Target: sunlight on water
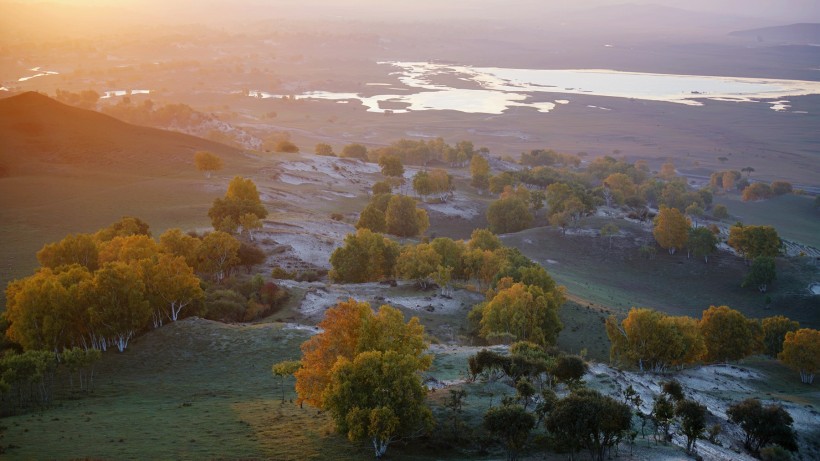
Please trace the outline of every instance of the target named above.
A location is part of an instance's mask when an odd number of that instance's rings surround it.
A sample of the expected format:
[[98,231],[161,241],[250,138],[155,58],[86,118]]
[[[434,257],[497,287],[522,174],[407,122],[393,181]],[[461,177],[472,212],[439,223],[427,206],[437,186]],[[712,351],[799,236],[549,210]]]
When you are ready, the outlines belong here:
[[[469,113],[500,114],[513,107],[524,107],[546,112],[555,109],[556,104],[567,105],[571,101],[561,98],[553,102],[533,102],[534,96],[541,94],[577,94],[667,102],[701,107],[707,100],[737,102],[746,102],[820,93],[820,82],[753,78],[660,74],[615,71],[603,69],[575,69],[563,70],[519,69],[449,65],[424,62],[379,62],[399,70],[390,73],[414,93],[408,94],[380,94],[367,97],[354,93],[340,93],[316,91],[293,95],[298,99],[359,101],[371,112],[386,112],[400,113],[429,110],[451,110]],[[443,78],[462,83],[470,88],[461,88],[435,82]],[[262,91],[251,91],[250,96],[261,98],[283,97]],[[788,106],[774,105],[773,110],[786,111]],[[368,83],[368,87],[386,87],[384,83]],[[386,105],[402,107],[398,109],[387,109]],[[606,107],[586,106],[609,111]]]

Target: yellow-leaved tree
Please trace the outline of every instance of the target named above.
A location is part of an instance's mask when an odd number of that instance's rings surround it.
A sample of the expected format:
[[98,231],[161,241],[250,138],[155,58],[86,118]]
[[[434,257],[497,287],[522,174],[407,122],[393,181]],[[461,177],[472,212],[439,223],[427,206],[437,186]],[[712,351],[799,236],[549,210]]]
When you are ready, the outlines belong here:
[[805,384],[812,384],[814,375],[820,368],[820,331],[812,329],[803,329],[786,333],[783,345],[783,349],[778,357],[787,365],[795,369],[799,370],[802,382]]
[[422,385],[419,372],[428,368],[432,361],[430,356],[424,353],[427,347],[422,326],[415,317],[405,323],[403,313],[385,304],[375,315],[368,304],[350,299],[327,310],[325,318],[319,325],[324,331],[303,344],[301,366],[295,373],[298,400],[328,411],[340,433],[346,434],[350,440],[370,439],[377,458],[382,457],[391,443],[399,438],[420,435],[432,427],[432,413],[425,403],[426,391]]
[[690,222],[678,209],[661,206],[659,213],[655,219],[653,231],[653,235],[658,243],[662,248],[667,249],[670,255],[674,254],[678,249],[684,248],[688,240]]

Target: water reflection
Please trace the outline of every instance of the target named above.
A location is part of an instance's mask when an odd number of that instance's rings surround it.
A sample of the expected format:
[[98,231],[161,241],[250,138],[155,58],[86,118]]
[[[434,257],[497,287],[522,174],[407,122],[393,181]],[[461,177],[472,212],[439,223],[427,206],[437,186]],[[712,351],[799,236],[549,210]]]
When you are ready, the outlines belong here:
[[[379,62],[397,69],[391,75],[414,93],[408,94],[380,94],[365,97],[359,94],[316,91],[293,95],[298,99],[311,99],[345,101],[358,100],[371,112],[389,112],[397,113],[428,110],[452,110],[470,113],[500,114],[513,107],[528,107],[545,113],[555,109],[556,104],[565,105],[571,102],[565,98],[551,102],[535,102],[546,94],[580,94],[668,102],[701,107],[706,100],[744,102],[820,93],[820,82],[791,80],[624,72],[602,69],[575,69],[565,70],[519,69],[450,65],[425,62]],[[265,98],[283,96],[261,91],[251,91],[250,96]],[[373,83],[366,86],[390,90],[398,90],[383,83]],[[788,107],[777,106],[777,111],[785,111]],[[587,106],[591,108],[610,110],[604,107]],[[446,79],[448,84],[437,83]]]

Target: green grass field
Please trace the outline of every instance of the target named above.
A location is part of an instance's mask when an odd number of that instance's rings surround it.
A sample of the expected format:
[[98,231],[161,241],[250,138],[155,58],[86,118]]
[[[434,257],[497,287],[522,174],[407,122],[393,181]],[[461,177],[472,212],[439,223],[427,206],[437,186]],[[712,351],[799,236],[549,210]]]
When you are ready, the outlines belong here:
[[783,195],[772,199],[754,202],[744,202],[734,196],[729,197],[717,196],[714,203],[725,205],[732,216],[732,222],[738,220],[746,224],[759,225],[770,225],[775,227],[781,237],[820,249],[820,212],[813,205],[814,198],[810,196]]

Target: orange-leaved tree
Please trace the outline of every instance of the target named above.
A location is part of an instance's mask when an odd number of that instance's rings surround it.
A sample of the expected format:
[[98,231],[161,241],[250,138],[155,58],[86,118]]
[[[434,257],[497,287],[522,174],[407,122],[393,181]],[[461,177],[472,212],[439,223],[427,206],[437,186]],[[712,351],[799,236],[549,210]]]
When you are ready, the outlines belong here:
[[820,368],[820,331],[812,329],[804,329],[786,333],[783,345],[783,349],[778,357],[787,365],[800,371],[801,381],[806,384],[812,384],[814,375]]
[[653,234],[656,240],[661,247],[668,250],[670,255],[674,254],[677,249],[684,248],[688,240],[688,233],[690,226],[690,222],[678,209],[661,206],[659,213],[654,222]]

